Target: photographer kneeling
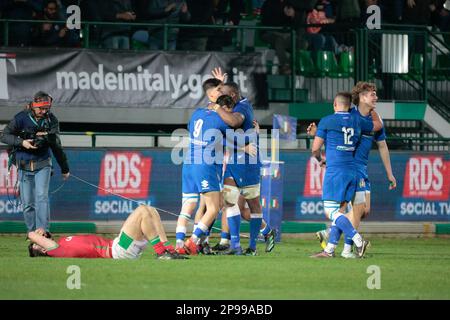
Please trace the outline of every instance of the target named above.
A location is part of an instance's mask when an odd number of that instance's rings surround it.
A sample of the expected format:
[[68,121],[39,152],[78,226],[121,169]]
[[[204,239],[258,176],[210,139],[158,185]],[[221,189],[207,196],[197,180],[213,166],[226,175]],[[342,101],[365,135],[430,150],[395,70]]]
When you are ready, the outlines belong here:
[[69,178],[69,166],[59,138],[59,123],[57,119],[50,111],[53,99],[49,94],[39,91],[34,97],[32,102],[28,104],[26,109],[18,113],[5,128],[0,141],[10,146],[10,163],[17,165],[20,191],[20,199],[23,206],[24,219],[29,232],[41,228],[49,233],[49,226],[50,210],[48,193],[52,168],[51,150],[59,165],[64,179]]

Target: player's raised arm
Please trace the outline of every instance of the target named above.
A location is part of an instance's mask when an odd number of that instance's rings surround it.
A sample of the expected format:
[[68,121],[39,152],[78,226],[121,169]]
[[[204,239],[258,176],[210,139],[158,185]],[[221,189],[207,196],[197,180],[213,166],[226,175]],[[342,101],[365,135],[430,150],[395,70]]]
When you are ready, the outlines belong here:
[[233,128],[239,128],[242,124],[243,123],[245,118],[242,114],[238,112],[234,112],[232,113],[228,112],[222,108],[217,104],[213,106],[213,108],[226,124]]
[[46,250],[48,250],[57,247],[58,245],[54,240],[50,239],[47,238],[40,234],[37,229],[37,231],[32,231],[28,233],[28,238],[34,243],[40,246]]
[[315,136],[317,131],[317,127],[315,123],[314,122],[310,124],[309,125],[307,129],[307,135],[311,137],[314,137]]

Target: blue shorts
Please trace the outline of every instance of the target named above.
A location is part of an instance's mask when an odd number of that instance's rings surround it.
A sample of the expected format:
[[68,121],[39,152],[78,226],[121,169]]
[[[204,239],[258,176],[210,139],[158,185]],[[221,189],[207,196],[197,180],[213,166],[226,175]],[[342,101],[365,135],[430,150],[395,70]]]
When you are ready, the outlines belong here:
[[357,178],[357,183],[356,192],[364,191],[369,192],[371,191],[371,187],[369,178],[367,173],[367,169],[365,168],[357,168],[356,176]]
[[355,194],[356,190],[356,172],[353,170],[342,170],[342,168],[334,169],[336,168],[327,168],[324,179],[323,183],[323,187],[322,200],[326,201],[345,202],[350,202],[353,198]]
[[203,193],[215,191],[221,191],[221,165],[188,164],[183,164],[182,173],[182,193]]
[[225,171],[224,175],[224,179],[229,178],[233,178],[238,188],[240,188],[248,186],[255,185],[260,183],[260,176],[261,164],[228,164]]

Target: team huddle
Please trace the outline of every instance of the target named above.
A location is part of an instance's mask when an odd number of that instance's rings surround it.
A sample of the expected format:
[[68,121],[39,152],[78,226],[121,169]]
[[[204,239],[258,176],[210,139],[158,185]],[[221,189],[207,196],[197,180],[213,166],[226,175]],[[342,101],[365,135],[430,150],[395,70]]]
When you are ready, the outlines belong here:
[[[41,229],[27,235],[32,242],[29,247],[30,256],[46,255],[56,257],[138,258],[150,240],[159,259],[185,259],[187,255],[196,255],[200,252],[204,254],[256,255],[257,238],[261,233],[266,243],[266,252],[272,251],[275,245],[275,232],[263,219],[260,197],[260,172],[261,164],[258,154],[258,126],[254,119],[253,108],[247,99],[241,97],[238,85],[232,82],[224,82],[226,75],[218,68],[213,71],[214,78],[206,80],[202,85],[209,102],[205,108],[198,108],[193,114],[188,125],[190,136],[188,150],[185,154],[182,173],[182,206],[176,229],[176,249],[168,242],[157,210],[147,206],[139,206],[126,220],[117,239],[111,240],[94,235],[65,237],[56,242],[45,237]],[[208,237],[213,225],[222,209],[222,229],[220,242],[212,248],[208,245]],[[241,216],[250,222],[250,235],[248,248],[243,251],[240,241]],[[188,221],[193,217],[195,211],[195,224],[191,237],[185,241]]]
[[[209,103],[205,107],[196,109],[188,123],[189,135],[189,146],[184,158],[182,173],[182,204],[176,227],[176,245],[171,245],[166,236],[159,214],[155,208],[142,205],[132,212],[124,223],[118,236],[113,240],[94,235],[84,235],[60,238],[58,242],[48,237],[48,233],[40,229],[28,233],[30,256],[72,257],[128,259],[140,257],[150,241],[158,259],[188,259],[187,255],[209,254],[257,256],[257,240],[260,236],[265,240],[265,252],[271,252],[275,246],[275,232],[263,218],[260,196],[260,174],[261,164],[258,153],[259,127],[254,118],[253,108],[249,101],[241,96],[237,84],[225,81],[226,75],[217,67],[213,72],[214,77],[205,81],[202,86]],[[331,229],[317,232],[323,251],[311,256],[321,258],[334,257],[334,251],[343,232],[345,236],[344,249],[341,255],[345,258],[363,257],[369,244],[357,230],[361,220],[370,212],[370,184],[367,174],[367,165],[372,142],[377,142],[391,189],[397,186],[392,172],[383,124],[379,116],[374,110],[377,101],[375,85],[360,81],[354,88],[352,93],[340,92],[334,99],[334,114],[323,118],[317,127],[313,122],[308,128],[308,134],[315,136],[311,153],[326,169],[323,185],[323,196],[325,215],[332,221]],[[209,244],[209,235],[221,210],[221,239],[213,248]],[[241,217],[249,222],[250,226],[248,249],[243,250],[240,239]],[[190,237],[186,240],[188,222],[194,219],[194,228]],[[325,144],[326,159],[321,158],[321,150]]]

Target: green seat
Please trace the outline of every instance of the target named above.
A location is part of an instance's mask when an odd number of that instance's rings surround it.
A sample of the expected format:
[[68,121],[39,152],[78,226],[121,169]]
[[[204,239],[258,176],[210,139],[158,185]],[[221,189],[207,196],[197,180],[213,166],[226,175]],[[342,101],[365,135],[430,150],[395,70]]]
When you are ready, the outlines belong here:
[[[413,53],[411,59],[409,68],[409,72],[407,76],[408,79],[414,79],[419,81],[422,79],[423,75],[423,67],[424,59],[423,54],[419,53]],[[428,71],[428,75],[431,75],[432,73],[431,59],[427,59]]]
[[410,73],[415,74],[420,74],[422,73],[423,63],[423,55],[419,53],[414,53],[411,58],[410,69]]
[[331,77],[336,78],[344,77],[343,73],[339,71],[339,66],[338,66],[336,58],[333,52],[329,51],[317,51],[316,62],[317,69],[320,76],[327,76]]
[[349,51],[348,52],[344,52],[340,53],[339,60],[339,65],[340,69],[344,75],[345,77],[349,77],[353,76],[354,72],[354,56],[353,52]]
[[136,40],[132,40],[131,43],[131,48],[135,50],[148,50],[148,46],[147,44]]
[[316,67],[315,67],[311,53],[311,51],[303,50],[299,50],[297,56],[297,68],[299,72],[299,74],[304,76],[309,77],[316,75]]

